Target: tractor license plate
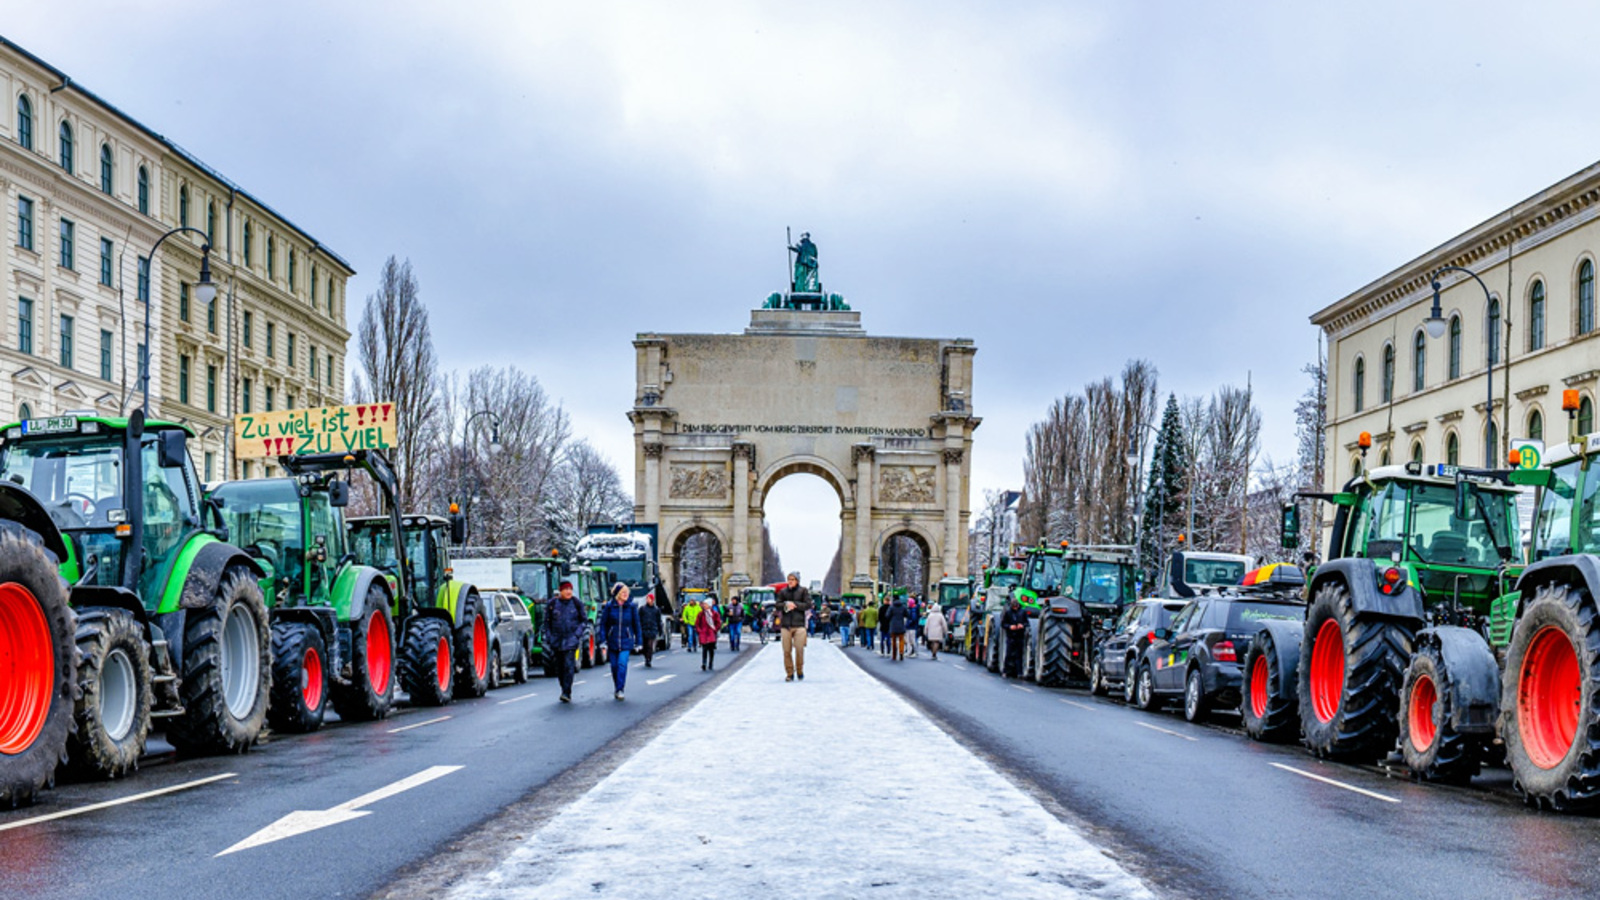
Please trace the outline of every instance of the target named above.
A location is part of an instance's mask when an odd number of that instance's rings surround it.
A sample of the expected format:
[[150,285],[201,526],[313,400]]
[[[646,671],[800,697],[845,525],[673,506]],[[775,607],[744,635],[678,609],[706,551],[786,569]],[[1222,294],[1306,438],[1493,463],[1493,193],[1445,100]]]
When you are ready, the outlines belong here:
[[22,421],[22,434],[27,435],[50,434],[76,432],[78,428],[78,419],[74,416],[30,419]]

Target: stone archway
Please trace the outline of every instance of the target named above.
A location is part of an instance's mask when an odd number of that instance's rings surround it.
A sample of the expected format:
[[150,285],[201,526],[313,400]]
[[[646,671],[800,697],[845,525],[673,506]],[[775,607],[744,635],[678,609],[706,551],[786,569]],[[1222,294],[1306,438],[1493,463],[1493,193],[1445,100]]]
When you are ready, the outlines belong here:
[[640,334],[636,340],[636,399],[629,416],[635,428],[635,518],[660,525],[664,554],[688,522],[724,533],[724,592],[734,591],[759,577],[764,500],[773,485],[788,475],[803,472],[820,476],[840,495],[842,578],[858,590],[874,584],[884,533],[912,529],[927,547],[929,572],[966,570],[972,433],[981,421],[971,410],[973,344],[969,339],[871,338],[860,328],[859,311],[758,309],[743,334]]

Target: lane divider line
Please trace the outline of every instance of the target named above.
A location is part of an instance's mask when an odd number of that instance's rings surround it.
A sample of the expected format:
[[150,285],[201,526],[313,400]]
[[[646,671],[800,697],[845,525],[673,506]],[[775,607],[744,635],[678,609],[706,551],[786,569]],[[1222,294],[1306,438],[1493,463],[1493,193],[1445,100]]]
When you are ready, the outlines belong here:
[[654,685],[662,683],[677,677],[675,674],[668,674],[657,678],[645,681],[647,685]]
[[538,693],[530,693],[510,699],[498,702],[497,705],[504,705],[530,699],[538,696]]
[[1033,693],[1034,689],[1021,685],[1013,684],[1009,687],[1026,692]]
[[0,832],[49,821],[70,817],[194,788],[226,779],[237,777],[237,773],[229,772],[112,800],[33,817],[0,825]]
[[964,664],[958,663],[954,663],[953,665],[956,669],[960,670],[964,670],[967,668]]
[[452,716],[446,715],[393,729],[388,730],[388,734],[394,734],[449,720]]
[[1143,722],[1135,722],[1134,724],[1159,732],[1193,742],[1198,741],[1198,739],[1189,735],[1163,728]]
[[1310,772],[1279,763],[1273,762],[1271,766],[1320,782],[1354,792],[1375,799],[1391,803],[1398,804],[1402,802],[1400,799],[1391,797],[1348,784]]
[[1099,707],[1086,704],[1071,700],[1070,699],[1060,698],[1060,702],[1082,709],[1090,711],[1100,711]]

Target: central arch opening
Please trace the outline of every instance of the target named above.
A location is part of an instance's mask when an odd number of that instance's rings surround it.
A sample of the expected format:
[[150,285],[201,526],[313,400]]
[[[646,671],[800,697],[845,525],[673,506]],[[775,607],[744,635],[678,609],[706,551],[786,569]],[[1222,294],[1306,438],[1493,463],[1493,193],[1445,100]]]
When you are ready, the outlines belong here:
[[920,535],[911,531],[897,531],[887,537],[880,551],[878,578],[880,584],[890,588],[905,588],[912,594],[920,597],[924,595],[930,583],[930,548]]
[[823,477],[803,471],[781,475],[771,486],[763,499],[762,508],[767,538],[759,582],[771,584],[782,580],[788,571],[799,571],[804,587],[820,581],[824,593],[836,597],[841,591],[841,500],[835,488]]

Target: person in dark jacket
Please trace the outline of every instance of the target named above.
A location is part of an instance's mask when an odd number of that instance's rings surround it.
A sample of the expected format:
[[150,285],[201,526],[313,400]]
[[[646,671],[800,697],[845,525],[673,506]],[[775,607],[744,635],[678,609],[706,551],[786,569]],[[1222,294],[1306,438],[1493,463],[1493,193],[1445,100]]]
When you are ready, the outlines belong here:
[[730,602],[726,616],[726,624],[730,646],[730,652],[738,652],[740,648],[741,631],[745,620],[745,612],[743,600],[740,598]]
[[791,572],[787,577],[787,584],[776,592],[776,606],[778,613],[786,680],[804,679],[804,651],[807,634],[806,628],[811,599],[808,590],[800,585],[798,572]]
[[1000,623],[1005,644],[1004,665],[1004,676],[1011,678],[1020,678],[1023,658],[1028,630],[1028,618],[1017,599],[1013,598]]
[[613,587],[611,600],[603,606],[598,620],[602,639],[607,649],[616,700],[623,701],[629,656],[640,636],[641,626],[637,606],[630,600],[630,588],[624,583],[619,582]]
[[561,688],[560,702],[570,703],[574,675],[578,666],[578,650],[588,635],[590,627],[584,605],[575,595],[571,581],[562,581],[559,586],[558,596],[548,602],[548,607],[544,620],[543,644],[549,652],[555,653],[558,677]]
[[889,631],[892,647],[890,656],[893,661],[904,661],[906,634],[910,617],[910,613],[904,600],[897,597],[895,601],[891,606],[888,613]]
[[639,626],[638,636],[646,668],[651,668],[656,644],[662,632],[662,616],[661,609],[656,603],[657,592],[653,591],[645,596],[645,605],[638,610]]

